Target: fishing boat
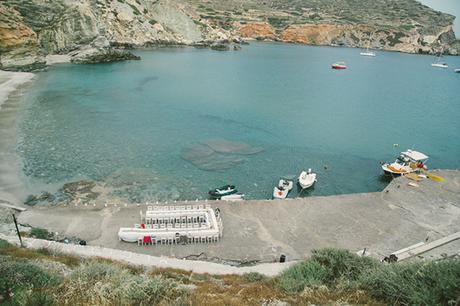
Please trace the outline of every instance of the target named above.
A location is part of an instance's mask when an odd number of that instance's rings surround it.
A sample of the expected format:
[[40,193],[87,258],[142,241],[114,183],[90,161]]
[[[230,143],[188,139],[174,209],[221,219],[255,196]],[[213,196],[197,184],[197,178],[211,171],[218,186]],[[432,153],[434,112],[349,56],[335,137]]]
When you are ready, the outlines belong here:
[[311,169],[306,170],[308,171],[302,171],[300,175],[299,174],[298,182],[300,186],[302,189],[306,189],[312,186],[317,181],[316,177],[316,173],[313,173]]
[[290,180],[280,179],[278,185],[279,186],[275,186],[273,192],[273,198],[281,199],[285,199],[290,191],[293,187],[293,181]]
[[236,193],[232,194],[226,195],[220,197],[221,200],[226,201],[239,201],[244,200],[244,197],[245,195],[241,193]]
[[401,152],[398,158],[392,163],[386,163],[382,165],[382,169],[386,174],[397,175],[401,175],[411,173],[423,169],[427,169],[425,164],[429,157],[423,153],[413,150],[406,150],[408,151]]
[[347,69],[346,63],[344,62],[337,62],[333,64],[332,65],[332,69],[342,70]]
[[226,196],[234,194],[238,192],[235,186],[233,185],[226,185],[219,188],[216,188],[210,191],[209,190],[209,194],[212,198],[219,199],[224,196]]

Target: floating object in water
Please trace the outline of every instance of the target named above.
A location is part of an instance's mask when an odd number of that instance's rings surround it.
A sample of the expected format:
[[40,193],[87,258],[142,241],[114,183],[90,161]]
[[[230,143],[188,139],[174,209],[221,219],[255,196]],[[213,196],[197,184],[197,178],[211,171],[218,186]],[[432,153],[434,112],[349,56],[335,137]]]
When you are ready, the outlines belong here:
[[429,157],[426,155],[420,152],[412,150],[406,150],[408,151],[401,152],[399,157],[397,158],[395,162],[391,163],[386,163],[381,166],[385,173],[394,175],[398,175],[411,173],[422,169],[426,169],[425,163]]
[[454,70],[455,73],[460,73],[460,68],[457,68],[455,69]]
[[221,187],[213,189],[214,190],[209,191],[209,194],[212,198],[217,199],[221,198],[223,196],[229,195],[237,193],[237,190],[235,186],[233,185],[226,185]]
[[395,147],[399,147],[399,144],[396,143],[392,145]]
[[332,69],[341,70],[347,69],[346,63],[344,62],[337,62],[333,64],[332,65]]
[[278,183],[278,186],[275,186],[273,192],[273,198],[281,199],[285,199],[290,191],[293,187],[293,181],[282,179],[280,179]]
[[436,175],[432,173],[427,173],[427,177],[432,180],[438,182],[443,182],[445,179],[442,177],[438,175]]
[[300,175],[299,174],[298,182],[302,189],[306,189],[310,187],[317,181],[316,178],[316,173],[313,173],[311,169],[308,169],[308,171],[302,171]]

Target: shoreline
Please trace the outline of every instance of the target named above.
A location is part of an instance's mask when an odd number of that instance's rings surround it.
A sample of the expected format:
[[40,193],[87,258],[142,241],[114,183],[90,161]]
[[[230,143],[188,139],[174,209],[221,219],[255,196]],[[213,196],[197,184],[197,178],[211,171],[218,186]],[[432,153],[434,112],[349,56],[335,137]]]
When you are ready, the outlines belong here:
[[[117,235],[119,228],[139,223],[139,211],[145,211],[146,205],[128,205],[124,206],[110,203],[106,208],[102,202],[95,206],[75,203],[62,207],[35,207],[19,214],[19,222],[24,225],[43,228],[65,237],[76,237],[86,240],[90,245],[139,253],[180,259],[201,260],[238,266],[243,265],[274,262],[282,255],[286,255],[289,262],[300,260],[311,254],[312,250],[328,247],[343,248],[356,252],[365,248],[370,256],[380,258],[398,250],[422,241],[433,241],[453,233],[460,231],[460,170],[439,170],[435,172],[445,178],[445,182],[437,182],[427,179],[417,183],[420,187],[413,187],[407,184],[411,181],[404,177],[397,178],[382,192],[302,198],[287,200],[254,200],[237,202],[209,201],[192,204],[209,204],[220,209],[224,226],[223,238],[220,242],[208,244],[143,246],[119,241]],[[460,241],[456,241],[423,255],[427,258],[437,258],[442,253],[460,253]]]
[[26,72],[12,72],[0,70],[0,162],[0,200],[14,204],[21,202],[25,194],[25,189],[24,182],[19,178],[18,166],[20,162],[15,151],[16,135],[16,129],[17,113],[20,99],[25,92],[26,86],[31,83],[36,76],[35,74]]

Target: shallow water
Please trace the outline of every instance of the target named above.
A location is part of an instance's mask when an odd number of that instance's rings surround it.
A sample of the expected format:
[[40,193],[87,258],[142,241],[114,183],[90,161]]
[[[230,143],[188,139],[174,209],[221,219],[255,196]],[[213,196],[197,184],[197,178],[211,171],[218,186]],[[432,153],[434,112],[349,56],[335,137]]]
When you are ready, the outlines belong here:
[[[377,191],[383,189],[387,182],[381,178],[380,161],[393,159],[402,149],[415,148],[431,156],[429,166],[436,168],[458,168],[460,164],[460,74],[453,73],[453,66],[460,66],[460,57],[445,57],[451,68],[444,70],[430,67],[433,57],[385,52],[379,52],[376,58],[361,57],[358,49],[317,47],[281,44],[262,44],[256,43],[234,53],[191,48],[139,51],[142,61],[95,65],[60,65],[41,75],[26,98],[19,128],[18,152],[23,158],[25,178],[30,186],[46,184],[54,185],[77,179],[88,178],[105,182],[117,189],[116,193],[135,201],[205,198],[209,189],[228,183],[234,184],[250,198],[270,198],[275,184],[280,176],[296,177],[302,169],[311,168],[318,172],[318,183],[307,195],[317,195]],[[333,71],[329,65],[338,60],[346,60],[349,67],[346,71]]]

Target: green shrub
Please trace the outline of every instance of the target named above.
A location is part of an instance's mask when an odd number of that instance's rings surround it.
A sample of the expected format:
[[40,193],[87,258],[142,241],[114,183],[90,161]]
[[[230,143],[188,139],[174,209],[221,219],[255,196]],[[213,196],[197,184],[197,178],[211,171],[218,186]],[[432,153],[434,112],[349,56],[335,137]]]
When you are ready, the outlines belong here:
[[342,288],[353,287],[362,272],[378,265],[376,260],[368,258],[360,257],[345,250],[331,249],[321,249],[323,250],[313,251],[313,255],[302,263],[295,265],[284,272],[276,279],[277,284],[279,288],[288,293],[294,293],[302,291],[307,287],[312,287],[327,286],[331,288],[341,287]]
[[[17,261],[5,256],[0,256],[0,294],[8,301],[6,302],[12,305],[19,304],[30,304],[29,301],[36,301],[40,300],[44,301],[40,296],[38,292],[44,289],[50,288],[57,285],[61,282],[61,278],[59,275],[48,272],[36,265],[26,261]],[[33,305],[43,305],[36,302]]]
[[437,262],[433,261],[427,262],[405,263],[399,263],[391,265],[384,265],[377,267],[362,274],[359,282],[361,288],[369,292],[370,295],[378,299],[383,300],[391,304],[416,305],[457,305],[460,301],[460,259],[450,259]]
[[30,233],[31,236],[38,239],[50,239],[52,235],[52,234],[48,232],[48,230],[40,228],[32,228],[31,232]]
[[244,279],[249,282],[257,282],[262,281],[267,279],[267,277],[257,272],[251,272],[243,274],[243,279]]
[[114,304],[121,305],[156,305],[160,303],[168,303],[186,298],[189,292],[180,287],[177,281],[165,279],[160,276],[150,277],[144,274],[138,275],[133,273],[127,269],[112,263],[96,262],[90,262],[82,265],[74,271],[59,288],[59,299],[58,304],[67,301],[75,301],[76,304],[93,305],[110,305]]
[[4,240],[0,239],[0,249],[11,247],[12,245],[8,242]]

